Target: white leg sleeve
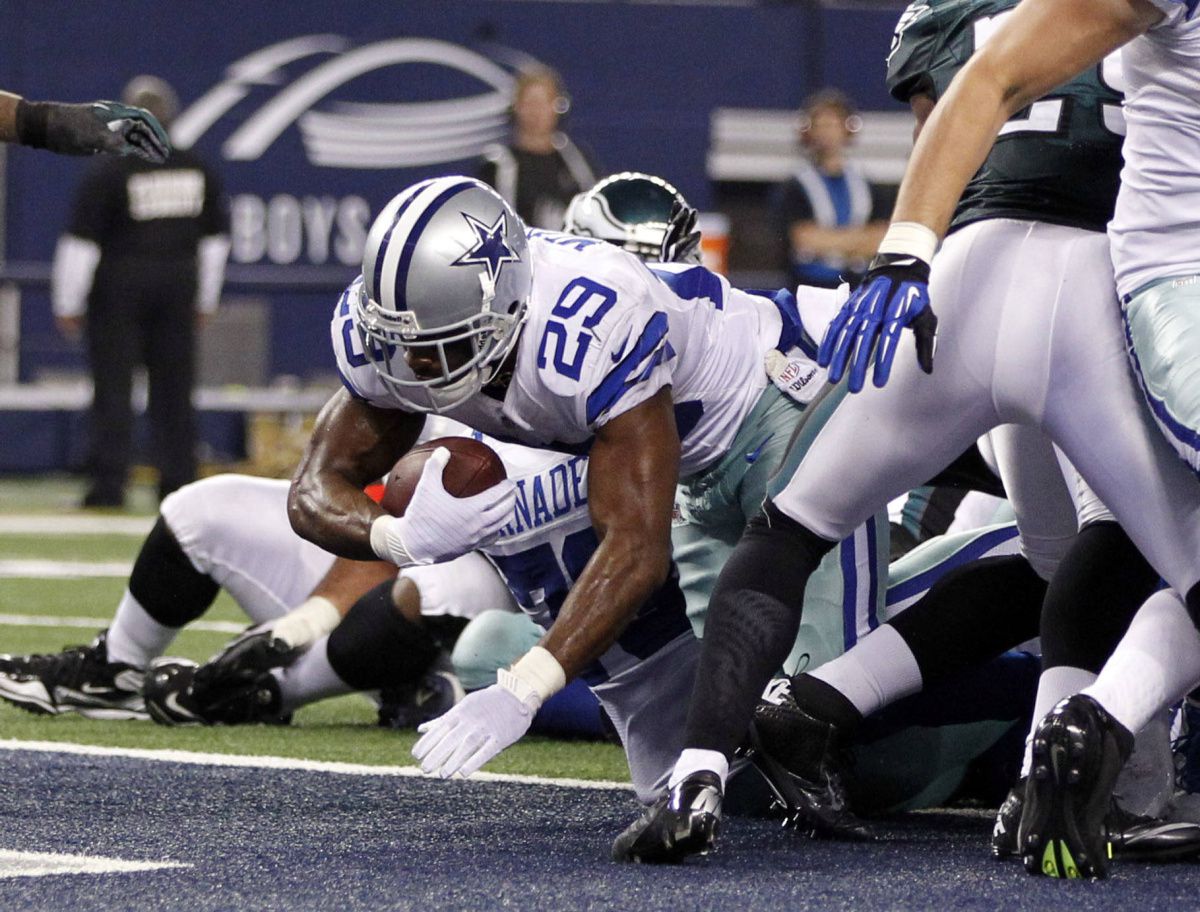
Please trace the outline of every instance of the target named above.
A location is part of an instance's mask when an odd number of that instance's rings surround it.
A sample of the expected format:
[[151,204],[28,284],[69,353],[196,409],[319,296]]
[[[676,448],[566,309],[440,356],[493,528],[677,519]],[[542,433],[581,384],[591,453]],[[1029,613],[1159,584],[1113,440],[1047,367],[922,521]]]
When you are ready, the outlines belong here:
[[1169,704],[1183,697],[1200,679],[1200,636],[1178,595],[1169,589],[1154,593],[1139,611],[1126,634],[1094,683],[1083,691],[1103,705],[1119,722],[1132,732],[1137,732]]
[[255,623],[264,623],[282,615],[306,598],[332,565],[333,556],[298,536],[291,528],[286,511],[288,481],[229,474],[205,479],[185,486],[164,499],[160,512],[194,567],[226,589]]

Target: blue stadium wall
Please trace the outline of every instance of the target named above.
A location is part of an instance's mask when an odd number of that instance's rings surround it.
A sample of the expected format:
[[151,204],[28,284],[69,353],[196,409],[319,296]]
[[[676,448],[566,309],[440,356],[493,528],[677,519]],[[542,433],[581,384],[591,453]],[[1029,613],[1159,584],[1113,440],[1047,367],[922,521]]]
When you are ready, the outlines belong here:
[[[176,87],[198,133],[194,148],[219,164],[235,202],[234,248],[227,293],[256,295],[270,301],[272,320],[271,373],[312,376],[333,370],[325,328],[335,289],[353,277],[357,252],[371,216],[399,189],[420,177],[471,170],[471,160],[418,161],[454,154],[453,130],[442,120],[435,136],[410,144],[402,165],[362,156],[352,128],[331,136],[326,122],[323,147],[315,150],[302,128],[307,114],[371,113],[365,105],[445,102],[497,92],[495,74],[536,60],[560,71],[573,102],[566,127],[608,170],[641,169],[666,175],[703,208],[712,198],[705,172],[710,110],[717,106],[789,108],[818,86],[832,83],[852,92],[866,109],[894,108],[883,88],[884,57],[898,9],[828,9],[797,3],[736,4],[482,0],[234,2],[146,0],[5,0],[5,53],[0,59],[0,86],[34,98],[83,99],[116,95],[126,80],[142,71],[161,75]],[[44,368],[79,365],[79,353],[56,336],[50,319],[44,275],[85,162],[11,148],[5,170],[4,271],[22,282],[22,380]],[[464,135],[474,138],[489,121],[483,114],[463,123]]]

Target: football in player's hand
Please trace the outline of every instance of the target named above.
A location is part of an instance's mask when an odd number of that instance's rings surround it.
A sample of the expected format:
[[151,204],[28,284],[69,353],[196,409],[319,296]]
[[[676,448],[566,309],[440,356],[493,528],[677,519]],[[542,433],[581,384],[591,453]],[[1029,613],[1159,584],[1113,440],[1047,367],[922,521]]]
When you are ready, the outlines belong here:
[[486,444],[469,437],[445,437],[432,440],[413,448],[396,463],[389,475],[380,505],[389,514],[398,516],[403,514],[411,500],[426,462],[438,447],[444,447],[450,451],[451,457],[443,472],[442,482],[446,491],[457,497],[468,497],[482,492],[504,480],[507,476],[503,463],[498,455]]

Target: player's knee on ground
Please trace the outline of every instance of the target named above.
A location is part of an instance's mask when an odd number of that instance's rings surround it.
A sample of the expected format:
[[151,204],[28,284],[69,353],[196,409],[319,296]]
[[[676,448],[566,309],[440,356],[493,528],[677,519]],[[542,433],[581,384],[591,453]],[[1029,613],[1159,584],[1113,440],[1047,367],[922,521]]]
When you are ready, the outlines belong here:
[[523,655],[539,641],[544,631],[524,614],[490,609],[481,613],[468,624],[459,637],[451,656],[455,671],[465,689],[469,691],[489,686],[495,682],[498,669],[510,665]]
[[375,587],[357,601],[328,638],[327,657],[335,673],[349,685],[359,690],[371,690],[397,686],[417,680],[429,669],[441,651],[439,643],[424,625],[407,619],[397,608],[392,597],[393,582],[388,580]]
[[150,617],[166,627],[178,628],[201,616],[213,602],[219,590],[216,582],[196,569],[171,530],[164,516],[160,516],[141,547],[129,579],[129,591]]

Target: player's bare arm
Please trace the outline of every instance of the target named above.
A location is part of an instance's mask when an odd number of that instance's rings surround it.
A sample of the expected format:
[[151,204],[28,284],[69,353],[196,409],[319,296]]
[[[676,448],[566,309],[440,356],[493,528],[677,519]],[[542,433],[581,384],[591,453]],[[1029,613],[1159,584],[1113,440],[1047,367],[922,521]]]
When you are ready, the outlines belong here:
[[17,119],[16,114],[20,96],[7,92],[0,91],[0,141],[8,143],[17,142]]
[[1110,52],[1149,29],[1163,14],[1147,0],[1025,0],[958,74],[921,131],[901,186],[892,222],[916,222],[943,236],[963,189],[984,160],[1004,122],[1022,108],[1081,71],[1100,62]]
[[556,621],[541,642],[562,667],[568,681],[609,648],[638,609],[666,579],[671,557],[670,522],[679,464],[680,445],[675,423],[670,388],[664,388],[650,399],[602,427],[589,454],[588,491],[590,513],[601,544],[572,589]]
[[412,447],[424,424],[424,417],[399,410],[380,409],[352,397],[346,390],[339,390],[323,407],[292,483],[288,501],[289,518],[296,533],[338,556],[366,562],[377,558],[370,541],[371,524],[385,512],[363,492],[364,486],[386,474],[398,457]]
[[397,577],[398,568],[389,562],[377,560],[358,561],[339,557],[334,562],[325,576],[314,588],[309,598],[326,598],[337,610],[343,616],[361,595],[383,581]]

